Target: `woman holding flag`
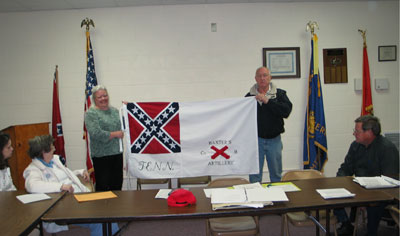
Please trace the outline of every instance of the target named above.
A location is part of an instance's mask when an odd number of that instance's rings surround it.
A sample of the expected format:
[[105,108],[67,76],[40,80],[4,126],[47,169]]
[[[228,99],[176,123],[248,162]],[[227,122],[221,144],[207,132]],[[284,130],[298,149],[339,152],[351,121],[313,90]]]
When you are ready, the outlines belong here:
[[124,134],[121,128],[121,124],[118,109],[109,106],[109,97],[106,87],[97,84],[92,90],[92,100],[94,103],[88,110],[85,115],[85,123],[89,136],[91,156],[95,173],[96,184],[95,187],[97,192],[98,191],[121,190],[123,181],[123,158],[122,151],[120,147],[120,139],[122,139]]

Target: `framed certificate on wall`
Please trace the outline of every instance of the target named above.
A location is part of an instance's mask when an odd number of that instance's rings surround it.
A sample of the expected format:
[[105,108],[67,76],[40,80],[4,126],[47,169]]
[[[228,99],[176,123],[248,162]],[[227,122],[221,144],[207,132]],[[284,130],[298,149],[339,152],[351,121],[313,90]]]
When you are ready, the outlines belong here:
[[270,71],[272,78],[300,78],[300,47],[280,47],[278,48],[263,48],[263,66],[267,67]]
[[378,60],[381,61],[396,61],[397,59],[397,49],[396,45],[392,45],[388,46],[378,46]]

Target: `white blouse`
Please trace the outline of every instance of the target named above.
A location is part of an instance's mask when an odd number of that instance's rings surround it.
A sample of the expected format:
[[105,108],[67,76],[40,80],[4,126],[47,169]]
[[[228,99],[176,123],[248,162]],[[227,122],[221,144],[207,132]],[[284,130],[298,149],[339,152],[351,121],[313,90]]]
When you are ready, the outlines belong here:
[[0,191],[12,191],[16,190],[16,188],[13,183],[12,180],[11,176],[10,169],[8,166],[7,168],[0,170]]

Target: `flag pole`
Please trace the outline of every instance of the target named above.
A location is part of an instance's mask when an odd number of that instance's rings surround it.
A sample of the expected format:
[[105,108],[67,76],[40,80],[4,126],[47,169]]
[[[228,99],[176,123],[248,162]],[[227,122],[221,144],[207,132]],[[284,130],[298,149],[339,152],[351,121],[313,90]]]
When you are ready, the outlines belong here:
[[[58,65],[55,65],[56,81],[57,83],[57,89],[58,87]],[[58,91],[57,90],[57,92],[58,92]]]
[[81,29],[85,24],[86,28],[86,54],[87,56],[89,51],[90,45],[89,45],[90,43],[90,34],[89,29],[90,31],[90,25],[92,25],[94,29],[95,27],[95,25],[93,20],[88,18],[87,16],[86,18],[82,20],[81,25]]
[[60,159],[65,166],[66,161],[65,148],[65,144],[63,134],[62,123],[60,107],[59,100],[58,81],[59,83],[58,74],[58,65],[56,65],[55,68],[54,76],[53,81],[53,88],[52,121],[52,135],[54,139],[53,143],[55,148],[56,148],[55,154],[59,155]]
[[[91,26],[95,27],[94,22],[93,20],[87,17],[81,21],[81,28],[86,25],[86,64],[87,62],[86,70],[87,68],[86,75],[86,80],[85,99],[84,112],[86,112],[89,108],[91,104],[91,100],[90,95],[91,91],[88,90],[88,76],[89,72],[91,72],[89,69],[89,54],[91,50],[90,33],[89,31]],[[83,137],[84,140],[85,138],[86,147],[86,151],[87,155],[86,156],[86,160],[87,170],[90,175],[91,179],[95,182],[94,171],[94,169],[91,157],[89,136],[84,122],[83,127],[84,132]],[[93,82],[94,85],[97,85],[97,78],[95,78]],[[94,63],[93,65],[93,71],[94,69]],[[95,75],[94,73],[94,77],[96,77]]]
[[306,26],[306,32],[311,31],[311,35],[314,36],[314,33],[315,29],[319,29],[318,23],[314,21],[309,21]]
[[319,71],[318,44],[318,38],[315,32],[319,27],[317,22],[313,21],[309,21],[306,26],[306,31],[311,31],[311,49],[310,72],[308,80],[308,87],[307,102],[305,123],[304,136],[303,161],[304,169],[316,169],[323,172],[323,167],[327,160],[327,148],[326,131],[325,118],[323,106],[322,85],[320,80]]
[[[310,31],[312,39],[315,35],[315,29],[319,29],[318,23],[315,21],[309,21],[306,26],[306,32]],[[320,165],[321,167],[321,163],[320,158],[321,153],[319,148],[317,148],[316,159],[317,165],[316,169],[321,170]],[[314,67],[313,65],[314,71],[319,69],[320,68],[316,68],[315,65],[316,63],[314,59],[313,58]],[[309,116],[309,106],[307,106],[307,120]],[[307,138],[308,146],[310,145],[309,140],[309,138]],[[318,53],[313,50],[313,54]],[[312,125],[308,123],[309,121],[306,122],[310,125]],[[313,163],[310,163],[310,167],[312,164]],[[311,79],[312,79],[311,75],[310,78]],[[309,102],[306,103],[309,104]],[[312,144],[311,144],[312,146],[314,145]],[[308,98],[309,100],[309,95]]]
[[[315,33],[315,29],[319,29],[318,23],[315,21],[309,21],[306,26],[306,32],[310,31],[311,35],[311,38],[314,38]],[[309,104],[309,100],[310,90],[307,97],[308,101],[307,102],[307,118],[306,116],[307,121],[306,121],[308,125],[314,125],[309,123],[309,122],[313,122],[308,120],[310,116],[309,115],[309,109],[310,111]],[[320,153],[318,148],[317,151],[316,159],[318,164],[318,169],[320,165],[320,157],[319,159]],[[310,139],[307,137],[307,146],[310,148],[310,142],[309,144]],[[313,65],[314,71],[317,69],[317,70],[319,69],[314,66]],[[309,80],[313,79],[312,78],[310,73],[310,75]],[[315,62],[313,58],[313,64],[315,65]],[[307,132],[307,136],[310,136],[309,135],[309,132]],[[312,164],[313,163],[309,163],[310,167]],[[315,53],[313,49],[312,48],[313,53]],[[312,144],[311,144],[312,146],[314,145]],[[309,82],[310,84],[310,81]]]
[[92,27],[95,28],[94,22],[93,20],[88,18],[87,16],[86,18],[82,20],[81,25],[81,29],[85,24],[86,28],[86,32],[89,32],[90,26],[90,25],[94,26]]
[[57,95],[59,98],[59,94],[58,87],[59,89],[58,82],[59,82],[58,77],[58,65],[55,65],[55,75],[56,85],[57,91]]
[[358,31],[361,35],[363,39],[363,81],[362,100],[361,115],[369,115],[367,114],[373,115],[374,111],[373,110],[373,105],[371,89],[371,85],[370,74],[368,57],[366,39],[366,30],[364,30],[358,29]]
[[361,35],[363,38],[363,47],[367,48],[366,39],[366,30],[364,30],[358,29],[358,31]]

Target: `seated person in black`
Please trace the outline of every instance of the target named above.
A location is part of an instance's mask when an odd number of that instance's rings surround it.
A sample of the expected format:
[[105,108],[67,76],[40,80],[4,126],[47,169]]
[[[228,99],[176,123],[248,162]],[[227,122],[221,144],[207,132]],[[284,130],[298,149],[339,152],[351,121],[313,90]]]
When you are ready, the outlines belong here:
[[[355,128],[352,133],[355,137],[355,141],[351,144],[344,161],[338,170],[337,176],[346,176],[367,177],[384,175],[389,176],[398,176],[399,172],[399,152],[394,144],[386,138],[381,135],[381,126],[378,118],[370,115],[366,115],[360,117],[355,120]],[[367,225],[368,235],[377,235],[378,226],[384,210],[385,205],[378,205],[380,206],[367,207],[367,215],[368,221]],[[345,210],[343,209],[335,209],[334,213],[341,224],[341,226],[338,230],[338,235],[352,235],[354,228]],[[352,209],[352,214],[354,214],[354,209]]]

